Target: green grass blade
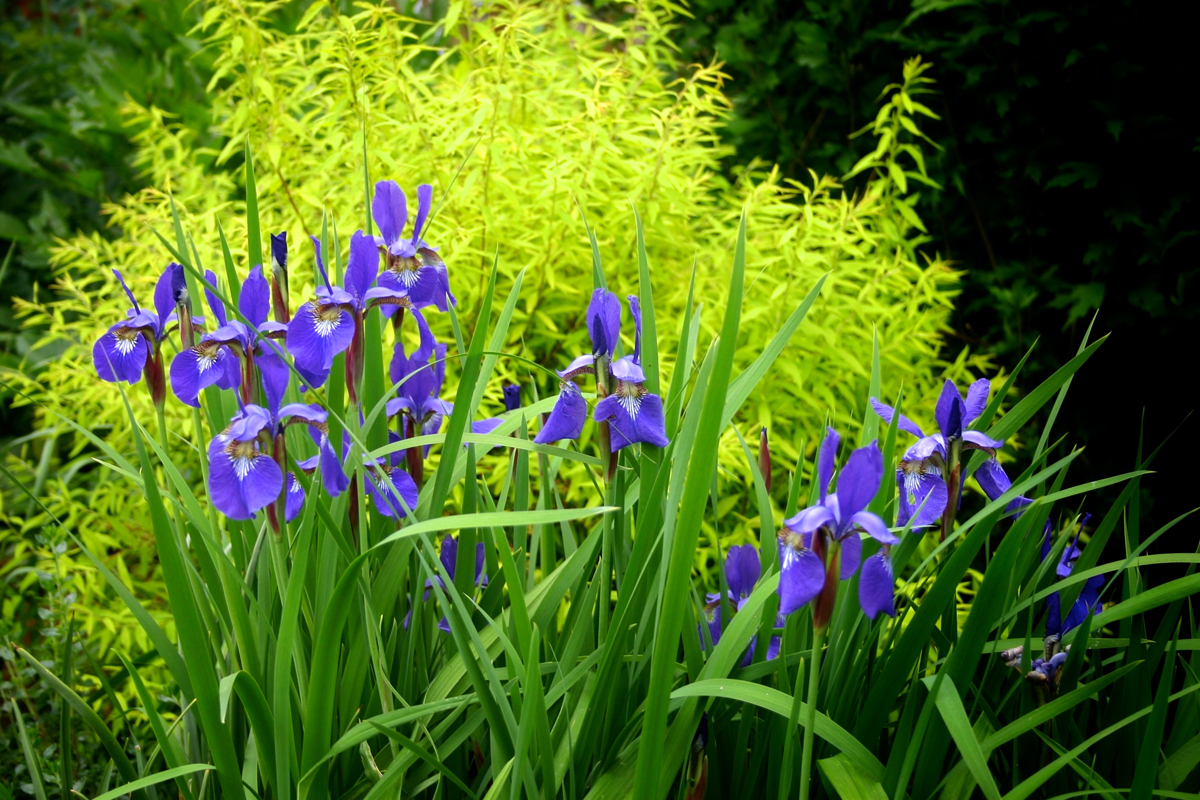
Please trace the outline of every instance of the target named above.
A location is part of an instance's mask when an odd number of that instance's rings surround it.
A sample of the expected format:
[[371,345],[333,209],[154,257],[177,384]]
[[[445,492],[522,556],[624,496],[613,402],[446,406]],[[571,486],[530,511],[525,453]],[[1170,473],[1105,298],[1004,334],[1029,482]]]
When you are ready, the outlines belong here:
[[818,765],[825,777],[842,798],[861,798],[861,800],[889,800],[880,782],[865,775],[843,753],[819,760]]
[[936,694],[934,701],[963,759],[979,787],[989,800],[1000,800],[1001,795],[994,778],[987,765],[987,758],[976,737],[957,689],[951,677],[946,675],[939,688],[934,688],[935,677],[928,677],[924,679],[925,684]]
[[220,686],[222,721],[227,718],[228,706],[231,693],[236,692],[241,701],[257,743],[258,755],[262,765],[262,772],[268,783],[273,782],[277,777],[274,719],[261,688],[251,675],[245,671],[238,671],[224,677],[221,681]]
[[[109,729],[88,703],[81,698],[28,652],[18,647],[17,652],[39,675],[74,711],[88,726],[107,752],[124,780],[130,783],[137,782],[137,771],[126,755],[124,749]],[[145,795],[139,791],[139,798]]]
[[[669,698],[684,610],[677,600],[685,595],[691,576],[692,561],[704,511],[709,482],[716,464],[719,433],[724,427],[723,419],[729,382],[736,348],[744,280],[746,220],[743,212],[737,235],[724,323],[699,419],[700,429],[706,432],[706,438],[695,445],[687,469],[680,513],[671,549],[662,607],[654,643],[650,679],[643,720],[642,735],[635,780],[635,796],[651,800],[660,797],[660,778],[675,766],[662,763]],[[747,395],[752,384],[747,378]]]
[[642,367],[646,377],[645,386],[651,393],[660,394],[658,349],[653,295],[642,221],[636,207],[631,200],[630,204],[635,218],[637,255],[639,268],[639,299],[642,315]]
[[[147,689],[144,682],[135,667],[124,654],[117,652],[118,657],[126,668],[141,701],[153,732],[169,768],[178,768],[186,765],[186,761],[176,742],[168,734],[166,725],[154,704],[154,698]],[[184,797],[190,800],[196,796],[182,774],[176,778],[176,783]]]
[[[247,221],[248,249],[249,267],[263,264],[262,242],[257,193],[253,158],[248,139],[245,148],[246,217]],[[230,291],[236,291],[236,285],[231,282]]]
[[142,778],[133,781],[98,796],[92,800],[116,800],[120,797],[160,783],[166,781],[179,778],[183,776],[213,769],[212,765],[202,764],[190,764],[167,770]]

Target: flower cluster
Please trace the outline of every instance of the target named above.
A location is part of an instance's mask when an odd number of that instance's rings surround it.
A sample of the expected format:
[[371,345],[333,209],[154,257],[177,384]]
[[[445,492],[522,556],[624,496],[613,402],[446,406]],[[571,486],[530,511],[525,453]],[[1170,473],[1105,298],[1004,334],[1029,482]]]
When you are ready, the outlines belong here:
[[586,419],[586,404],[574,379],[584,375],[595,375],[596,394],[599,399],[593,411],[593,420],[604,425],[609,437],[610,452],[614,453],[632,444],[641,443],[664,447],[668,445],[662,401],[658,395],[649,392],[645,387],[646,377],[641,364],[642,322],[638,297],[630,295],[628,301],[635,328],[635,344],[633,353],[613,360],[620,342],[622,307],[616,294],[599,287],[594,292],[587,311],[587,327],[593,345],[591,353],[578,356],[563,370],[559,371],[560,391],[552,412],[534,442],[543,443],[577,439],[581,435]]
[[[209,317],[194,315],[183,265],[170,263],[156,285],[153,313],[141,308],[118,272],[117,276],[132,305],[127,319],[110,327],[92,348],[95,367],[102,380],[135,383],[145,374],[157,407],[165,401],[164,344],[177,321],[181,344],[169,367],[171,390],[182,403],[199,408],[201,394],[210,387],[235,391],[239,409],[208,445],[209,496],[217,509],[231,519],[249,519],[263,509],[277,531],[280,517],[291,521],[300,511],[306,496],[302,484],[288,468],[284,429],[296,421],[308,425],[317,453],[295,461],[296,470],[319,475],[324,492],[335,497],[350,487],[350,439],[346,433],[338,445],[330,442],[326,411],[315,403],[287,402],[294,372],[301,391],[325,385],[337,356],[345,353],[346,389],[356,410],[362,379],[365,317],[374,309],[392,320],[398,335],[392,373],[397,382],[420,370],[420,376],[402,383],[400,395],[387,403],[390,416],[401,412],[422,417],[421,432],[434,432],[447,405],[436,399],[443,378],[445,346],[436,344],[421,310],[431,307],[444,311],[454,303],[445,263],[422,237],[431,206],[432,186],[417,187],[418,206],[412,237],[402,238],[407,219],[407,198],[395,181],[377,183],[372,211],[381,236],[354,232],[341,287],[332,282],[322,256],[322,243],[313,236],[316,269],[321,279],[313,298],[292,313],[288,300],[288,246],[286,233],[271,235],[269,282],[261,265],[254,265],[237,293],[237,318],[228,313],[212,271],[203,276]],[[365,488],[375,510],[384,516],[403,517],[417,504],[418,488],[412,476],[399,467],[404,453],[389,459],[363,458]],[[409,312],[421,344],[411,357],[404,356],[398,311]]]

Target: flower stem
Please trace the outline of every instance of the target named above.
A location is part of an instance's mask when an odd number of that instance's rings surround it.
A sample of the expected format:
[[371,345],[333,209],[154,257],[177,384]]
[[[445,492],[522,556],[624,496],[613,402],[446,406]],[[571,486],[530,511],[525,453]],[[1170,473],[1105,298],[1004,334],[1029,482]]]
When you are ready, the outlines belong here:
[[815,629],[810,661],[808,690],[803,739],[799,800],[808,800],[810,795],[815,721],[816,717],[816,704],[818,693],[820,659],[826,633],[826,628]]

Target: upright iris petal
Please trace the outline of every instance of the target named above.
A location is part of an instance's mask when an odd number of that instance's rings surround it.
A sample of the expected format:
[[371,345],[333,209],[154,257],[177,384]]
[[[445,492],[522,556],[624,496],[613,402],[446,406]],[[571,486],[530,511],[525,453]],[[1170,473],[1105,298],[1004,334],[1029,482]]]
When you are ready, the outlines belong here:
[[372,215],[381,233],[374,241],[386,254],[386,269],[379,277],[379,286],[405,291],[417,308],[432,305],[444,312],[457,301],[450,291],[447,266],[434,248],[425,243],[421,237],[432,204],[432,186],[424,183],[417,188],[418,205],[412,238],[403,237],[408,211],[407,198],[395,181],[377,182],[372,207]]
[[507,384],[502,388],[505,407],[507,411],[515,411],[521,407],[521,387],[517,384]]
[[[728,589],[728,600],[739,612],[752,594],[761,573],[761,558],[756,546],[748,544],[729,548],[723,567]],[[709,631],[709,638],[714,646],[719,643],[722,633],[721,600],[719,593],[708,594],[704,612]],[[778,656],[779,646],[778,637],[772,637],[768,646],[767,661]],[[753,639],[741,663],[743,667],[751,663],[757,642]],[[700,632],[701,646],[706,646],[702,628]],[[783,616],[777,618],[777,626],[784,624]]]
[[597,358],[603,357],[612,358],[619,343],[621,315],[622,311],[620,301],[614,293],[598,287],[594,292],[587,311],[587,319],[588,331],[593,344],[592,354]]

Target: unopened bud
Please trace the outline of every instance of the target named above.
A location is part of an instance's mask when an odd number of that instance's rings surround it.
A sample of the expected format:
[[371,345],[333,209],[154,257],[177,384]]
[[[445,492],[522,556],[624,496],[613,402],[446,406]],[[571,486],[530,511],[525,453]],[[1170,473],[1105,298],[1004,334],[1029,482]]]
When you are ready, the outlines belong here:
[[772,483],[771,472],[771,459],[769,447],[768,434],[766,426],[761,428],[758,458],[759,469],[762,476],[765,488],[768,494],[771,492]]

